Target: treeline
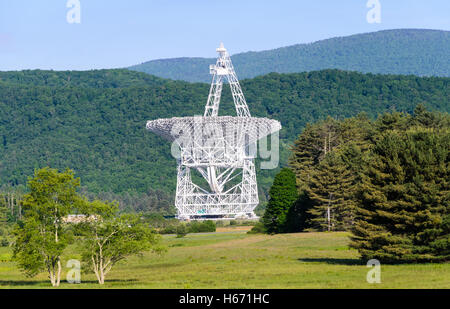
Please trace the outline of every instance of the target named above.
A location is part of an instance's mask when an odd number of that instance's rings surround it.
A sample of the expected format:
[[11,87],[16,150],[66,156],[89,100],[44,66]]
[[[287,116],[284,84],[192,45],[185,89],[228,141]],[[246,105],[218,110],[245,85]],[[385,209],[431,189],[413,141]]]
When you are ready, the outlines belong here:
[[[26,184],[27,178],[38,168],[49,166],[62,170],[69,166],[80,176],[88,192],[105,195],[100,192],[112,192],[111,199],[122,200],[121,208],[130,210],[141,209],[148,205],[146,211],[167,209],[167,203],[172,207],[176,183],[176,162],[170,153],[170,143],[145,129],[146,121],[159,118],[198,115],[203,113],[209,89],[208,84],[164,80],[141,73],[124,70],[96,70],[83,72],[28,71],[16,72],[0,72],[0,185],[6,184],[15,187]],[[298,133],[307,123],[324,119],[331,114],[336,120],[351,117],[365,111],[370,119],[387,110],[394,110],[411,113],[417,104],[425,102],[430,110],[449,111],[449,78],[423,78],[412,76],[378,75],[328,70],[315,72],[295,74],[273,74],[241,81],[252,115],[277,119],[282,122],[280,165],[286,166],[289,154],[288,145],[294,141]],[[261,202],[265,201],[274,176],[278,170],[257,170]],[[234,115],[234,108],[229,88],[225,87],[220,113]],[[158,196],[154,202],[150,201],[153,194]]]
[[145,192],[140,193],[135,191],[119,193],[107,192],[101,192],[95,193],[88,191],[88,188],[82,187],[79,192],[89,200],[99,199],[105,201],[118,203],[119,209],[121,212],[142,213],[156,213],[168,216],[175,213],[175,208],[173,204],[172,198],[167,192],[160,190],[153,190],[150,188]]
[[0,189],[0,223],[12,223],[16,222],[22,218],[22,205],[23,195],[25,194],[26,190],[25,186],[18,186],[14,187],[6,185],[3,185]]
[[304,231],[349,231],[353,233],[351,246],[359,250],[363,258],[377,258],[384,261],[415,261],[448,260],[450,255],[450,117],[448,113],[429,112],[420,104],[411,115],[397,112],[385,113],[373,122],[363,114],[344,120],[327,119],[307,126],[294,144],[289,162],[290,168],[285,168],[276,176],[270,192],[270,199],[263,220],[265,229],[270,233]]
[[[109,202],[114,202],[118,204],[118,208],[120,212],[143,213],[150,212],[168,216],[175,212],[173,203],[169,203],[171,197],[165,192],[161,190],[155,190],[149,189],[145,192],[141,193],[134,191],[117,194],[112,192],[101,192],[95,193],[88,191],[87,187],[80,187],[79,194],[91,201],[97,199]],[[1,222],[14,223],[21,219],[22,213],[22,205],[23,197],[27,192],[26,187],[22,186],[15,187],[5,185],[0,188],[0,218],[4,218]]]
[[172,81],[143,73],[138,73],[120,69],[109,69],[107,70],[73,71],[58,71],[36,70],[11,71],[7,72],[0,72],[0,82],[4,84],[13,85],[27,85],[48,87],[57,88],[63,87],[96,88],[102,89],[107,88],[122,88],[148,86],[162,86]]

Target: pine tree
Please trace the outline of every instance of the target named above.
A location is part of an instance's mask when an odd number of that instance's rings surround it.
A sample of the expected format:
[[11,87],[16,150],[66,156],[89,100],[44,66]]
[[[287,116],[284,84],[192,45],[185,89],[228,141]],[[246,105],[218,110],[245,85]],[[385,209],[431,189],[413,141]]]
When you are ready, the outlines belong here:
[[[330,223],[335,222],[334,226],[329,229],[348,229],[352,221],[350,210],[352,201],[351,194],[354,190],[352,185],[357,181],[357,175],[363,164],[363,159],[370,146],[370,138],[373,134],[373,124],[363,112],[356,117],[338,121],[330,117],[313,125],[308,125],[296,141],[293,147],[289,163],[296,175],[302,199],[300,203],[289,212],[290,230],[297,231],[312,227],[313,229],[328,230],[328,208],[330,208]],[[333,152],[339,152],[339,165],[345,172],[340,174],[340,185],[344,187],[338,190],[339,184],[335,184],[335,188],[325,188],[316,177],[324,177],[323,173],[334,173],[330,170],[324,172],[325,166],[331,162],[325,163],[321,166],[324,159]],[[317,185],[313,191],[319,190],[313,199],[309,195],[311,182]],[[345,206],[340,205],[341,196],[336,200],[337,195],[342,196],[341,191],[346,190]],[[327,221],[326,227],[320,225],[323,220]],[[317,171],[320,165],[321,170]],[[317,186],[322,186],[321,190]],[[313,205],[317,208],[312,209]],[[311,178],[316,175],[315,179]],[[346,165],[345,169],[342,165]]]
[[298,194],[295,175],[290,168],[284,168],[275,176],[273,184],[269,191],[270,196],[267,207],[262,220],[265,227],[268,233],[280,233],[286,231],[286,222],[288,211],[298,199]]
[[405,133],[392,130],[382,134],[375,146],[368,166],[364,171],[361,185],[356,196],[358,202],[356,223],[352,231],[353,235],[351,246],[359,251],[363,259],[375,258],[385,262],[446,260],[450,258],[449,220],[450,206],[450,180],[449,161],[450,135],[448,130],[439,133],[427,128],[416,128]]
[[439,129],[448,128],[450,125],[450,121],[449,123],[450,118],[447,114],[427,111],[423,104],[418,104],[414,111],[414,115],[412,123],[413,125],[425,127],[430,128]]
[[309,181],[306,191],[314,206],[309,211],[312,217],[311,222],[312,228],[318,230],[332,231],[341,230],[348,230],[351,226],[354,220],[353,215],[354,204],[353,200],[354,186],[354,176],[352,172],[342,160],[340,156],[337,152],[330,152],[327,156],[318,166],[313,172]]
[[289,165],[296,175],[300,186],[302,189],[310,179],[311,171],[325,156],[339,145],[339,138],[338,134],[339,128],[339,122],[330,117],[325,120],[312,125],[307,125],[307,126],[299,137],[295,142],[292,148],[292,154],[289,160]]
[[397,112],[390,113],[384,113],[376,120],[375,125],[377,131],[381,133],[390,130],[395,130],[404,131],[408,129],[411,125],[413,123],[412,118],[413,117],[408,114]]

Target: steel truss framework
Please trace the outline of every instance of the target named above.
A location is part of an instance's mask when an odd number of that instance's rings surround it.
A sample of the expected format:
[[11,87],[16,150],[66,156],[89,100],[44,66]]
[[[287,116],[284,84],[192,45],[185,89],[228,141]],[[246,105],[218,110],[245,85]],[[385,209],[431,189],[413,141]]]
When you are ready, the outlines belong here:
[[[271,119],[251,117],[246,101],[235,72],[229,55],[222,43],[217,50],[219,54],[216,64],[210,66],[210,72],[213,76],[209,94],[203,117],[189,117],[162,119],[147,122],[147,129],[156,133],[175,143],[178,147],[177,157],[178,173],[175,203],[178,213],[177,218],[195,220],[200,219],[255,218],[254,209],[259,203],[254,159],[256,155],[256,141],[281,129],[280,122]],[[236,111],[238,117],[224,116],[218,116],[221,95],[224,81],[229,82]],[[193,171],[199,174],[207,185],[202,185],[193,181]]]

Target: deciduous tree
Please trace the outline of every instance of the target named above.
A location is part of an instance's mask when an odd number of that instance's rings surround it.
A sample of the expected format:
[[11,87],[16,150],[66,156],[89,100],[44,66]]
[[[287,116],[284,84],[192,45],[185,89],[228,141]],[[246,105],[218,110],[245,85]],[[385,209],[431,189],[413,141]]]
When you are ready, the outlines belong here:
[[28,181],[29,193],[25,195],[23,200],[24,214],[23,220],[19,222],[15,229],[14,258],[27,276],[33,276],[42,271],[47,271],[52,285],[59,286],[61,273],[61,256],[68,243],[69,237],[65,232],[63,218],[68,215],[78,202],[78,198],[76,191],[80,184],[79,179],[74,177],[74,172],[68,169],[61,173],[56,170],[47,167],[36,171],[33,178]]
[[83,234],[82,247],[82,260],[96,275],[99,284],[104,284],[106,276],[116,264],[131,255],[139,254],[147,250],[152,250],[160,253],[163,249],[159,246],[160,236],[152,229],[142,223],[139,216],[130,214],[120,215],[117,214],[117,205],[114,203],[105,203],[100,201],[86,202],[87,207],[83,207],[83,211],[86,215],[86,219],[79,227]]

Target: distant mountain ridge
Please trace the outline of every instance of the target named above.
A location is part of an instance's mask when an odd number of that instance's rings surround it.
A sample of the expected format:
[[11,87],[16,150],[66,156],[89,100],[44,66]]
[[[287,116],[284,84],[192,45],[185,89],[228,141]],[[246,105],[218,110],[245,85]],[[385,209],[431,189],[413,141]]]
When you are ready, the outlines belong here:
[[[327,69],[337,69],[367,73],[393,74],[450,77],[450,59],[448,51],[450,50],[450,31],[419,29],[395,29],[333,38],[306,44],[299,44],[266,51],[241,53],[231,56],[239,79],[251,78],[273,72],[284,73],[306,72]],[[143,72],[161,77],[192,82],[210,82],[209,65],[215,63],[215,58],[185,58],[162,59],[149,61],[129,68],[131,70]]]

